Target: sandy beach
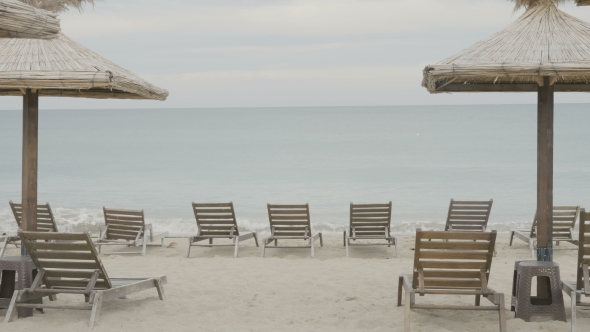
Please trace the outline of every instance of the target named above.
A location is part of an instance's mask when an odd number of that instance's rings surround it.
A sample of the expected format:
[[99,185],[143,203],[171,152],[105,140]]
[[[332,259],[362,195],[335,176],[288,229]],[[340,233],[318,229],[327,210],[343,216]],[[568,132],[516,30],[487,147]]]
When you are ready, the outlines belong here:
[[[116,255],[117,249],[106,249],[101,259],[111,277],[119,276],[166,275],[169,283],[165,286],[167,298],[165,302],[159,301],[155,290],[145,291],[131,296],[127,299],[104,303],[96,331],[361,331],[403,331],[403,307],[396,307],[398,275],[412,271],[414,237],[405,235],[400,238],[399,258],[394,257],[394,248],[380,247],[351,247],[351,257],[347,260],[340,236],[325,236],[324,247],[316,250],[316,258],[310,258],[308,249],[290,249],[268,250],[266,259],[260,258],[260,248],[256,248],[253,242],[245,242],[240,251],[240,257],[234,260],[232,248],[193,248],[190,259],[185,258],[186,239],[166,239],[166,247],[149,247],[147,256]],[[498,331],[497,315],[493,312],[414,310],[412,316],[412,331]],[[83,331],[88,329],[89,311],[52,310],[2,326],[5,331],[23,331],[38,330],[42,327],[44,331]],[[498,256],[493,259],[490,287],[506,294],[506,306],[509,311],[513,261],[530,259],[526,244],[516,242],[513,247],[508,247],[508,234],[499,234],[497,243]],[[569,331],[569,323],[543,321],[526,323],[507,310],[507,326],[510,331]],[[576,247],[568,244],[560,244],[561,250],[555,250],[555,261],[560,264],[562,279],[575,280]],[[417,303],[457,303],[472,304],[473,297],[417,296]],[[590,325],[590,313],[578,310],[579,331]],[[60,301],[71,304],[83,299],[60,295]],[[569,297],[565,296],[566,312],[569,321]],[[16,249],[10,249],[9,255],[17,254]],[[6,310],[2,309],[0,315],[4,316]]]

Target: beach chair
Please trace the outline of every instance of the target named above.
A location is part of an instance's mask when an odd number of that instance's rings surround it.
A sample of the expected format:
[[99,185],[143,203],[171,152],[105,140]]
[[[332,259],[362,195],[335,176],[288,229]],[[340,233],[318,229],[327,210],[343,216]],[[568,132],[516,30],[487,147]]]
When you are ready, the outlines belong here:
[[[198,229],[197,235],[189,238],[186,256],[188,258],[190,255],[191,246],[209,247],[220,246],[234,246],[234,257],[238,258],[239,246],[240,242],[253,238],[258,248],[258,240],[256,232],[240,233],[238,229],[234,208],[232,202],[226,203],[206,203],[202,204],[193,202],[192,206]],[[233,244],[213,244],[214,239],[221,239],[225,238],[233,240]],[[204,240],[208,240],[208,244],[194,244]]]
[[[144,210],[135,210],[113,209],[103,207],[105,221],[105,225],[101,225],[99,239],[94,242],[98,249],[99,254],[102,246],[140,246],[142,247],[141,254],[145,255],[147,245],[158,240],[162,241],[160,246],[164,246],[164,240],[168,232],[154,234],[151,224],[145,224]],[[116,254],[138,254],[138,252],[116,252]]]
[[450,202],[445,228],[445,231],[486,231],[487,226],[492,206],[493,200],[485,201],[456,201],[452,198]]
[[571,297],[571,331],[575,332],[577,328],[576,317],[576,313],[577,307],[590,307],[590,301],[582,302],[582,295],[586,298],[590,297],[590,212],[584,211],[586,210],[581,208],[578,241],[578,258],[576,267],[577,273],[577,277],[576,281],[561,281],[561,285],[562,289],[567,295]]
[[[568,242],[578,246],[578,240],[575,238],[574,231],[575,224],[580,212],[580,206],[553,206],[553,240],[558,246],[560,241]],[[511,231],[511,233],[509,245],[512,246],[514,236],[528,244],[532,259],[536,259],[536,241],[537,215],[536,213],[530,229],[528,230],[520,230],[516,229]]]
[[[93,328],[98,320],[101,307],[103,301],[115,300],[140,291],[155,288],[161,301],[165,298],[163,286],[167,281],[166,276],[152,277],[138,277],[110,278],[100,260],[89,233],[19,232],[20,237],[37,269],[37,274],[30,288],[15,291],[5,317],[5,323],[11,322],[17,314],[17,308],[91,310],[89,327]],[[85,302],[81,304],[60,305],[37,303],[33,304],[28,301],[45,297],[53,297],[58,294],[69,294],[84,295]],[[58,242],[59,241],[71,241],[70,243]],[[130,302],[125,300],[118,303]]]
[[[402,293],[405,294],[405,308],[404,331],[410,331],[410,309],[490,310],[497,311],[499,316],[500,332],[506,331],[506,324],[504,294],[496,292],[488,287],[488,283],[496,237],[496,231],[488,232],[425,231],[418,229],[416,233],[414,263],[413,274],[400,274],[398,288],[398,307],[402,305]],[[415,294],[423,295],[475,295],[475,306],[459,305],[453,305],[415,304]],[[493,306],[480,306],[480,300],[482,296],[491,302]]]
[[[356,204],[350,203],[350,223],[348,232],[344,230],[344,245],[346,249],[346,257],[349,257],[349,246],[364,246],[387,245],[388,247],[395,246],[395,255],[397,258],[397,250],[398,244],[397,239],[390,234],[391,226],[390,227],[392,208],[392,202],[385,204]],[[351,243],[351,241],[362,240],[385,240],[387,243]]]
[[[49,203],[37,205],[37,232],[58,232],[57,225],[50,206]],[[0,239],[5,239],[2,243],[2,247],[0,250],[0,256],[1,258],[4,254],[8,245],[12,244],[18,247],[20,243],[20,238],[15,234],[2,237]],[[9,201],[9,203],[19,229],[21,228],[22,212],[22,204]]]
[[[262,257],[264,257],[266,248],[311,248],[311,257],[313,258],[315,254],[315,241],[319,238],[320,242],[320,246],[323,246],[322,232],[312,234],[309,209],[309,203],[298,205],[279,205],[267,204],[268,213],[271,233],[271,236],[263,239]],[[278,240],[283,240],[285,239],[296,239],[308,241],[308,245],[302,246],[278,246]],[[274,246],[267,245],[274,241]]]

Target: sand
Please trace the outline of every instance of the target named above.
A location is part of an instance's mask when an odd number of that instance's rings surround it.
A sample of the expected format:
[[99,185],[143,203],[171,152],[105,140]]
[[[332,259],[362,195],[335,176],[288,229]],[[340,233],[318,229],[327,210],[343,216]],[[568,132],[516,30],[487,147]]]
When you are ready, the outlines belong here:
[[[117,249],[106,249],[101,258],[110,276],[167,275],[168,283],[165,287],[167,299],[159,302],[155,289],[132,295],[127,299],[103,303],[99,324],[93,331],[257,331],[403,331],[403,307],[396,307],[398,275],[411,272],[413,259],[413,236],[400,236],[399,257],[395,258],[393,248],[381,247],[351,247],[351,257],[347,260],[340,236],[325,237],[324,248],[316,249],[316,259],[309,258],[309,249],[290,249],[268,250],[266,259],[260,258],[260,250],[249,241],[244,243],[238,259],[234,259],[232,248],[193,248],[190,259],[185,258],[186,239],[167,239],[166,244],[177,242],[174,248],[150,247],[146,256],[115,255]],[[422,310],[413,310],[411,315],[412,331],[498,331],[497,314],[493,312]],[[8,325],[1,325],[0,331],[86,331],[89,318],[89,311],[49,310],[43,314],[35,313],[34,317],[16,320]],[[493,260],[490,287],[506,294],[506,307],[510,309],[510,295],[514,260],[530,260],[528,246],[520,242],[508,248],[508,234],[500,234],[498,238],[498,256]],[[569,331],[569,296],[564,296],[568,323],[543,321],[526,323],[507,310],[507,326],[509,331]],[[562,243],[561,250],[555,250],[554,260],[560,264],[562,279],[575,280],[576,247]],[[417,297],[417,302],[438,304],[449,303],[473,304],[473,297],[431,296]],[[578,331],[590,331],[590,311],[578,310]],[[72,304],[83,301],[78,297],[60,296],[60,302]],[[0,316],[4,316],[6,309],[1,309]],[[18,254],[13,248],[8,254]]]

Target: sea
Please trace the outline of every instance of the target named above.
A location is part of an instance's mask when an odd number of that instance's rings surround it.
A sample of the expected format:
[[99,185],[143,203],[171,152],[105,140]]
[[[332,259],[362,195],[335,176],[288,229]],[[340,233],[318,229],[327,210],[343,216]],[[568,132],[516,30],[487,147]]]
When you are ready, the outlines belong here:
[[[393,202],[392,229],[394,233],[412,233],[416,228],[443,229],[450,200],[494,200],[489,227],[503,233],[515,227],[527,227],[533,220],[536,201],[536,105],[431,106],[169,109],[39,110],[39,146],[38,201],[51,203],[60,230],[68,231],[95,231],[103,220],[102,207],[143,209],[147,220],[157,229],[175,235],[195,234],[196,226],[190,202],[233,202],[240,229],[269,232],[266,203],[309,204],[313,228],[326,233],[341,234],[349,221],[349,203]],[[554,185],[554,205],[577,205],[590,208],[590,104],[557,104],[555,108]],[[15,232],[17,228],[8,201],[21,201],[22,110],[0,111],[0,232]]]

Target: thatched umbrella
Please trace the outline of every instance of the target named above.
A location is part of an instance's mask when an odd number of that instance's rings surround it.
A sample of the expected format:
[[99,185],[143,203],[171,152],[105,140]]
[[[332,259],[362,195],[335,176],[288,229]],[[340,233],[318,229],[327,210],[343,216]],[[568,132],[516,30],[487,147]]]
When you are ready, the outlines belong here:
[[[554,91],[563,92],[590,92],[590,24],[565,13],[557,8],[557,4],[568,0],[514,0],[517,9],[524,7],[527,11],[513,23],[504,29],[466,49],[434,65],[429,65],[424,69],[422,85],[431,93],[454,92],[538,92],[537,185],[537,215],[538,219],[537,238],[537,256],[540,261],[552,261],[553,191],[553,133]],[[579,4],[590,3],[590,0],[577,0]]]
[[22,172],[22,230],[36,230],[37,194],[38,116],[38,96],[51,96],[97,98],[144,99],[166,100],[168,92],[153,85],[77,43],[60,32],[60,28],[56,13],[68,7],[80,8],[83,3],[91,0],[0,0],[0,95],[23,96],[23,149]]

